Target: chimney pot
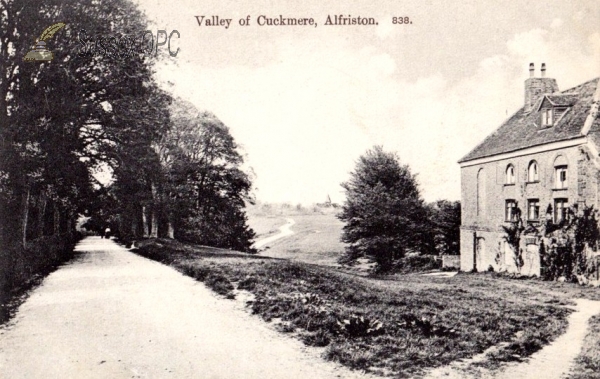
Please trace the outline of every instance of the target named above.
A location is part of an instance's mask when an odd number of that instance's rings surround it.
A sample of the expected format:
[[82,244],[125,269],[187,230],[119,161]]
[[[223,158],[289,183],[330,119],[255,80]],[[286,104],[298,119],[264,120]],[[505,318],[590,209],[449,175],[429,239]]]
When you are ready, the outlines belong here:
[[529,68],[530,78],[533,78],[534,76],[534,63],[530,63]]
[[558,86],[555,79],[549,78],[546,77],[546,64],[542,62],[541,69],[541,78],[534,78],[534,65],[532,62],[529,66],[530,76],[525,82],[525,111],[530,112],[535,104],[543,95],[558,92]]

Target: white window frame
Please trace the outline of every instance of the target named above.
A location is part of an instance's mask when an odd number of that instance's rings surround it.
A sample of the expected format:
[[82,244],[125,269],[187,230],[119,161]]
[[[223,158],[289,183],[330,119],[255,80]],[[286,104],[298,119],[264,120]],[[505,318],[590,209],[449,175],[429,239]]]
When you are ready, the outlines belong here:
[[568,188],[568,166],[564,165],[560,165],[562,166],[556,166],[555,169],[555,189],[564,189]]
[[544,108],[546,109],[542,109],[541,123],[542,127],[549,127],[553,126],[554,122],[553,117],[553,109],[551,108]]
[[505,202],[505,222],[513,222],[518,220],[516,218],[517,214],[516,210],[517,208],[517,204],[515,200],[513,199],[506,199]]
[[537,161],[534,160],[530,162],[528,169],[528,182],[532,183],[534,182],[538,182],[539,180],[539,169]]
[[510,185],[515,184],[515,170],[514,165],[510,164],[508,164],[505,173],[505,184],[506,184]]
[[[539,221],[540,217],[540,212],[539,199],[528,199],[528,210],[527,217],[528,221]],[[536,217],[534,213],[537,213],[537,217]]]
[[[558,199],[554,199],[554,222],[558,224],[560,222],[566,218],[567,217],[568,203],[568,199],[564,198],[556,198]],[[561,204],[560,211],[560,213],[558,205]]]

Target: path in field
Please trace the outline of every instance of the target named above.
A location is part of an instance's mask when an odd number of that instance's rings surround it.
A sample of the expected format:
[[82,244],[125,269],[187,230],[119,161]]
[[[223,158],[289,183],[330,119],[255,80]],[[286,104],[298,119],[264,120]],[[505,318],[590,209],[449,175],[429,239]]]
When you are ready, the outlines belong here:
[[254,248],[260,248],[268,244],[277,240],[294,234],[295,232],[290,229],[296,222],[292,219],[287,217],[287,223],[279,228],[280,232],[272,236],[259,240],[254,243]]
[[497,373],[490,373],[483,370],[469,367],[469,363],[484,360],[486,355],[482,354],[466,362],[459,362],[434,370],[428,375],[426,379],[448,378],[446,379],[472,378],[517,379],[543,378],[548,379],[561,379],[567,375],[577,356],[581,351],[588,328],[588,322],[591,317],[600,313],[600,301],[596,301],[581,299],[576,299],[575,311],[568,318],[569,323],[566,332],[541,350],[535,353],[522,363],[511,363]]
[[200,283],[168,267],[133,254],[109,240],[89,236],[79,244],[80,257],[49,275],[20,308],[16,317],[8,326],[0,328],[0,378],[60,378],[200,378],[204,379],[227,378],[361,378],[366,377],[318,358],[314,350],[306,349],[300,342],[278,333],[258,318],[250,315],[232,301],[219,298]]

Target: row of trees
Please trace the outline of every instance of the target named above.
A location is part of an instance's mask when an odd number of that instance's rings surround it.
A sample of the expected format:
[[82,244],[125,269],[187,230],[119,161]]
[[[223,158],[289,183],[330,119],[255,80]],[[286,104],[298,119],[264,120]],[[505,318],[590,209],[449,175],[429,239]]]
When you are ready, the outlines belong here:
[[[19,245],[26,247],[29,241],[45,235],[55,235],[72,231],[80,214],[92,216],[90,224],[100,228],[109,223],[125,236],[180,237],[197,242],[248,250],[253,233],[247,226],[243,209],[244,201],[250,201],[251,178],[241,169],[243,160],[227,127],[212,114],[196,110],[192,105],[173,98],[158,87],[152,77],[156,58],[141,54],[122,56],[82,55],[76,34],[84,28],[89,36],[136,36],[149,28],[143,14],[128,0],[83,0],[75,3],[66,1],[0,0],[0,220],[0,246]],[[50,45],[55,58],[49,62],[26,62],[22,59],[44,29],[60,20],[68,25],[55,35]],[[103,167],[109,167],[113,174],[113,185],[104,188],[91,174]]]
[[388,270],[397,265],[408,252],[423,254],[459,254],[460,203],[442,200],[427,205],[421,197],[416,178],[407,165],[402,165],[397,154],[384,151],[379,145],[360,157],[348,181],[342,184],[346,194],[346,200],[338,217],[346,223],[343,229],[342,241],[348,244],[344,260],[353,261],[361,257],[369,257],[375,260],[380,270]]
[[[124,146],[119,155],[124,162],[115,166],[114,176],[115,182],[110,188],[105,202],[99,204],[107,211],[95,213],[101,217],[99,221],[93,218],[90,224],[102,226],[106,222],[113,225],[126,240],[144,237],[156,238],[160,236],[214,246],[230,248],[242,251],[251,251],[251,243],[255,233],[248,227],[244,208],[247,201],[252,201],[250,176],[242,170],[243,159],[229,130],[216,116],[207,112],[200,112],[191,104],[180,99],[174,99],[168,107],[168,127],[141,149],[137,146]],[[140,175],[140,162],[144,162],[145,175]]]

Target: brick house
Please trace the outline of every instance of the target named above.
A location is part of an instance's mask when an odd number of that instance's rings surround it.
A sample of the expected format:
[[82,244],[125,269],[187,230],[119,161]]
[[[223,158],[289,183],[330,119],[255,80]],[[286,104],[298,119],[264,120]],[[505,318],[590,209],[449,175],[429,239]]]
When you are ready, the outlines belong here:
[[520,209],[525,230],[521,238],[524,263],[521,272],[528,275],[540,275],[539,243],[543,226],[549,218],[555,223],[566,217],[566,210],[572,206],[592,205],[598,210],[600,193],[600,119],[598,110],[600,101],[600,87],[598,77],[573,88],[560,92],[555,79],[545,77],[545,63],[541,69],[541,77],[534,77],[534,63],[529,66],[530,76],[525,82],[525,97],[524,106],[460,160],[462,213],[461,228],[461,270],[468,271],[475,267],[478,271],[487,270],[490,266],[497,270],[515,271],[514,254],[506,240],[502,225],[507,226],[515,220],[516,208]]

